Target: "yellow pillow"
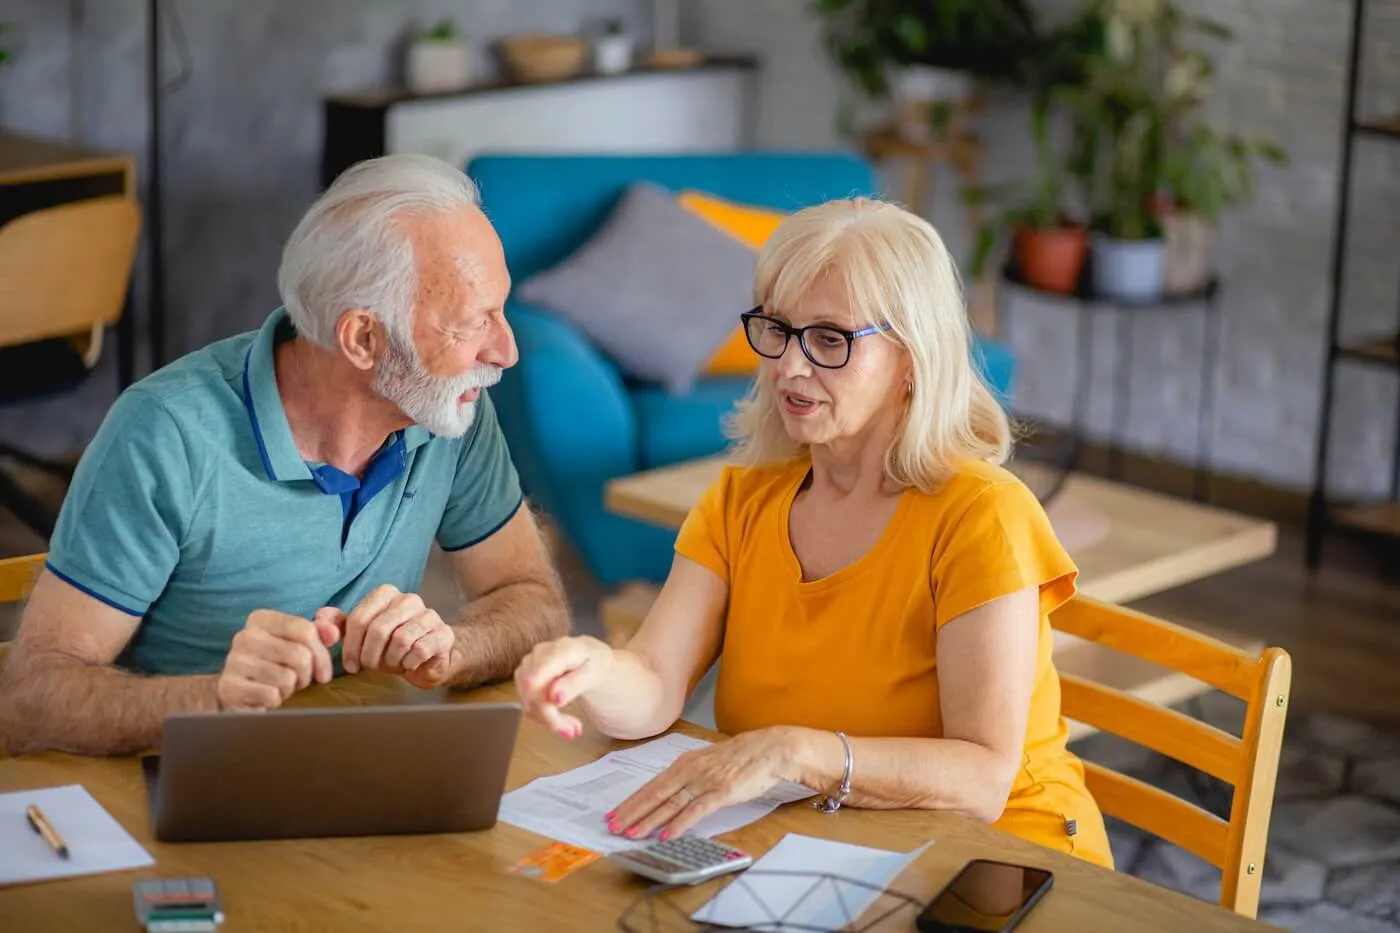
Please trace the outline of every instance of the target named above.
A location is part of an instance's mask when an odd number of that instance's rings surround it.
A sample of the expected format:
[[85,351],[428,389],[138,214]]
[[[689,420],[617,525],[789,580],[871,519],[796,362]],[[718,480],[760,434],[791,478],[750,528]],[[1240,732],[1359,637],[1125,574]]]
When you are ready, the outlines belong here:
[[[739,204],[694,190],[685,190],[679,194],[678,201],[684,208],[708,221],[740,242],[757,251],[761,249],[787,215],[783,212],[765,208]],[[759,359],[749,345],[741,327],[737,327],[730,337],[711,357],[702,372],[708,376],[747,375],[756,371]]]

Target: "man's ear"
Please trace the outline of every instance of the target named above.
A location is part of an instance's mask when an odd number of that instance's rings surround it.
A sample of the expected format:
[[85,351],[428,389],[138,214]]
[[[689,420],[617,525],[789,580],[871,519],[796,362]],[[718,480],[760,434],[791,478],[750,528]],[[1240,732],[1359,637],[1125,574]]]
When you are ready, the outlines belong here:
[[338,348],[351,364],[364,371],[372,370],[383,349],[385,338],[382,324],[375,315],[364,308],[346,310],[337,321],[335,336]]

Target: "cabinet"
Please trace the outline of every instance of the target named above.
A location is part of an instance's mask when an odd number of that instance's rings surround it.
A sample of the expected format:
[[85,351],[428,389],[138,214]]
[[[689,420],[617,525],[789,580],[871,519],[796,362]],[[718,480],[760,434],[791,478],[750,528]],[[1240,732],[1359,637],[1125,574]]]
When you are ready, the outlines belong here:
[[751,147],[757,62],[747,57],[715,57],[683,68],[641,67],[617,75],[583,74],[554,81],[527,83],[505,81],[486,83],[448,94],[417,95],[395,90],[329,97],[323,102],[325,127],[320,178],[323,188],[354,162],[386,154],[412,152],[432,155],[462,167],[475,156],[489,151],[538,152],[715,152]]

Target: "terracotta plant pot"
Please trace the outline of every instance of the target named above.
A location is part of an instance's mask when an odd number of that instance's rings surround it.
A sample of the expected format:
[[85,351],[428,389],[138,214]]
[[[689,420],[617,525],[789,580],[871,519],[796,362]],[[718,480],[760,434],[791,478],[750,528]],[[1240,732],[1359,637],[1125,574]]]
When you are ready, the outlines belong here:
[[1088,229],[1079,225],[1061,228],[1039,230],[1023,227],[1016,228],[1014,235],[1014,247],[1015,263],[1029,285],[1045,291],[1069,294],[1076,290],[1088,248]]

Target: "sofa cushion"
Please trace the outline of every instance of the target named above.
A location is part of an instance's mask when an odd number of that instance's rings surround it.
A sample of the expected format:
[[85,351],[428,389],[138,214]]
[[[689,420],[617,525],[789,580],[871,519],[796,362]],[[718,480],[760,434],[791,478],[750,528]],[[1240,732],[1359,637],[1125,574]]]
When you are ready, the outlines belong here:
[[638,429],[639,469],[646,469],[665,466],[691,459],[715,455],[723,451],[727,444],[722,425],[723,419],[748,389],[752,380],[745,378],[704,378],[696,382],[691,392],[685,395],[674,395],[656,387],[636,386],[630,391]]
[[677,393],[688,392],[708,360],[732,333],[739,315],[750,308],[756,253],[680,205],[670,191],[647,182],[629,186],[612,212],[592,237],[562,262],[519,285],[520,299],[552,310],[579,328],[627,374]]
[[[735,239],[757,252],[763,248],[788,214],[771,208],[742,204],[697,190],[688,189],[681,192],[677,200],[686,209],[704,218]],[[727,340],[704,366],[705,375],[750,375],[757,370],[759,358],[748,344],[742,326],[736,326]]]

